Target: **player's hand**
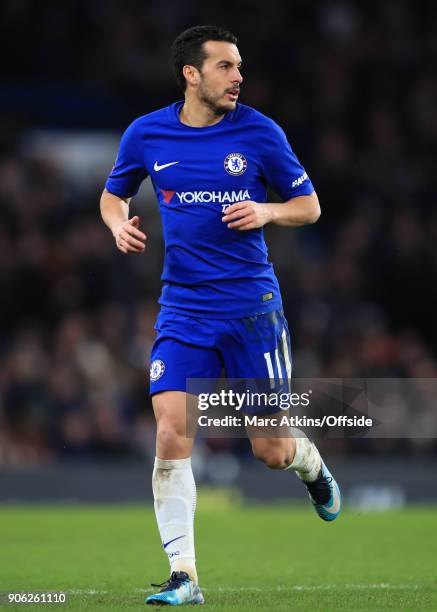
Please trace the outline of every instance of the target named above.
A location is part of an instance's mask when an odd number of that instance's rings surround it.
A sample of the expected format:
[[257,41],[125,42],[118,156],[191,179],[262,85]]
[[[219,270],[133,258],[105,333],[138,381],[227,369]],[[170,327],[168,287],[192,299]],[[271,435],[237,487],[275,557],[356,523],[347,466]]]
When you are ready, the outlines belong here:
[[228,228],[243,231],[259,228],[271,221],[271,214],[270,207],[267,205],[248,200],[247,201],[239,202],[232,205],[227,208],[223,217],[222,216],[222,221],[228,224]]
[[117,227],[114,233],[114,235],[116,242],[117,248],[124,253],[142,253],[145,249],[146,235],[139,230],[140,221],[138,216],[134,216]]

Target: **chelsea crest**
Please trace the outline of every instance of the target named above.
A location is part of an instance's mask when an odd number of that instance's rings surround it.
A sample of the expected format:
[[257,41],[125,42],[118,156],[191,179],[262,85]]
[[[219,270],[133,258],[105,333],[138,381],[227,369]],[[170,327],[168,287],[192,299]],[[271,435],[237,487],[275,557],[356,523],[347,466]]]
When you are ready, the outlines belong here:
[[231,153],[226,156],[224,163],[224,167],[227,173],[234,176],[242,175],[246,171],[247,167],[247,160],[242,154],[238,153]]
[[152,362],[150,369],[150,379],[153,383],[154,382],[161,378],[164,373],[165,369],[165,365],[163,361],[158,359]]

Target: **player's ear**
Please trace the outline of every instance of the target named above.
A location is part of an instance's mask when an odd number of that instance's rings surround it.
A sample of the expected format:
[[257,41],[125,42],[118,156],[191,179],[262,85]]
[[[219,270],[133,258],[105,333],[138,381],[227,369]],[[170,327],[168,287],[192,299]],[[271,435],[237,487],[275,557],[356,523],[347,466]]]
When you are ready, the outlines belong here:
[[187,84],[193,85],[197,85],[200,79],[200,75],[198,70],[193,66],[189,65],[185,65],[182,70],[185,78],[187,82]]

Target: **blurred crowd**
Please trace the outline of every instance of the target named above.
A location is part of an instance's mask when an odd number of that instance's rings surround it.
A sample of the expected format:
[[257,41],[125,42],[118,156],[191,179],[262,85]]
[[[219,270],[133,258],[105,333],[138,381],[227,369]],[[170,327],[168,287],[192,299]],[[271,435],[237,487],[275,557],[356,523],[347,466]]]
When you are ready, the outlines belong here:
[[[22,1],[2,3],[0,20],[6,27],[3,41],[14,60],[6,63],[0,99],[0,290],[1,294],[0,385],[0,465],[153,456],[153,421],[148,393],[148,367],[159,293],[162,250],[156,203],[147,196],[131,204],[141,217],[150,243],[145,255],[129,258],[116,251],[111,234],[100,220],[98,202],[104,178],[85,187],[66,178],[56,165],[36,156],[24,146],[31,129],[104,129],[120,133],[132,119],[179,98],[167,59],[171,42],[180,30],[197,23],[220,23],[238,34],[244,63],[242,101],[273,117],[282,125],[316,187],[323,213],[317,225],[295,230],[268,226],[265,235],[281,286],[291,333],[295,376],[344,377],[437,377],[436,279],[437,271],[437,174],[434,167],[437,156],[437,5],[430,2],[376,2],[276,2],[268,7],[257,1],[235,1],[230,8],[217,9],[199,2],[125,2],[93,0],[64,3]],[[337,452],[437,452],[436,441],[414,440],[336,441]],[[233,448],[241,454],[247,448],[238,442],[206,443],[216,450]]]

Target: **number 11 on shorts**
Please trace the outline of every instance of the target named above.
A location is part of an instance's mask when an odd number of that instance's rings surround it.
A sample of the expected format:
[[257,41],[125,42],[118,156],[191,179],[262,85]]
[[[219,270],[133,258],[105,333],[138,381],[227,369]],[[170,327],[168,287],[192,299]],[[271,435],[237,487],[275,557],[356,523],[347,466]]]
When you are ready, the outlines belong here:
[[[270,381],[270,385],[271,389],[275,389],[275,377],[272,359],[271,352],[265,352],[264,356]],[[282,369],[279,356],[278,348],[275,348],[274,355],[277,367],[279,382],[279,384],[283,385],[283,376]]]

